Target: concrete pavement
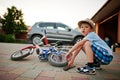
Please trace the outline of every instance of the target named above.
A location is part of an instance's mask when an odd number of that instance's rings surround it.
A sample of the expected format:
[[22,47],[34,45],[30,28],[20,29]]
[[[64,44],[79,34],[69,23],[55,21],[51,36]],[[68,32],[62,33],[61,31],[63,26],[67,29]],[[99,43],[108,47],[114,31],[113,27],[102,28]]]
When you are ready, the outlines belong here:
[[10,58],[10,56],[13,52],[31,44],[20,44],[4,43],[0,43],[0,80],[120,80],[120,53],[114,53],[114,58],[110,65],[104,66],[103,64],[102,69],[103,70],[97,70],[97,74],[95,75],[89,75],[81,74],[76,72],[76,68],[79,66],[84,66],[86,63],[86,58],[82,51],[79,53],[82,53],[78,55],[74,63],[74,64],[76,67],[68,71],[63,71],[63,68],[61,67],[56,67],[52,66],[47,62],[40,62],[35,52],[33,53],[35,54],[31,55],[20,61],[12,61]]

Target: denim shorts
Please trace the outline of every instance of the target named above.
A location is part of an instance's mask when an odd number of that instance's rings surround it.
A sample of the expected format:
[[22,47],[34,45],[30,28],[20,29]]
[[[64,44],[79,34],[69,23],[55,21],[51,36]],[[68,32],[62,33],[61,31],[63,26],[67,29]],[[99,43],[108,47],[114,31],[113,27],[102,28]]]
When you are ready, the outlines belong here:
[[108,51],[98,45],[97,46],[94,42],[91,46],[94,53],[94,57],[97,62],[102,65],[106,65],[110,63],[112,61],[113,57],[113,56],[108,53]]

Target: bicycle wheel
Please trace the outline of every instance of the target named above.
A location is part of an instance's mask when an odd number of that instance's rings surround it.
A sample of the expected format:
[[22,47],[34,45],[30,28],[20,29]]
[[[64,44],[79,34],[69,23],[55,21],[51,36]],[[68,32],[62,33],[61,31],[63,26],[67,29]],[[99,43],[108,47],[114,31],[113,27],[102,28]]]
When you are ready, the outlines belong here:
[[61,52],[60,54],[56,54],[54,53],[49,55],[48,60],[49,63],[54,66],[58,67],[62,67],[67,65],[67,62],[65,58],[66,52]]
[[33,53],[33,48],[27,48],[23,50],[19,50],[15,52],[11,55],[11,60],[19,60],[23,59],[23,58],[28,56],[29,54],[30,56],[31,50]]

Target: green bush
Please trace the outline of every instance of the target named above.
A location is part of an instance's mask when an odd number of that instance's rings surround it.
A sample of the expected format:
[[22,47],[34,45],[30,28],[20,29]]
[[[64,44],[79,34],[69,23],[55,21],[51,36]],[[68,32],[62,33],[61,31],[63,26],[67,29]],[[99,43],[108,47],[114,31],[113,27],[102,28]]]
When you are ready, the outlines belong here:
[[6,36],[5,34],[5,42],[12,43],[10,42],[15,42],[15,36],[11,34],[7,34]]
[[6,42],[10,43],[15,42],[15,36],[11,34],[4,35],[6,34],[0,34],[0,42]]
[[27,43],[27,40],[16,40],[15,36],[11,34],[6,34],[8,35],[4,34],[0,34],[0,42],[4,42],[13,43]]
[[5,42],[5,35],[4,34],[0,34],[0,42]]

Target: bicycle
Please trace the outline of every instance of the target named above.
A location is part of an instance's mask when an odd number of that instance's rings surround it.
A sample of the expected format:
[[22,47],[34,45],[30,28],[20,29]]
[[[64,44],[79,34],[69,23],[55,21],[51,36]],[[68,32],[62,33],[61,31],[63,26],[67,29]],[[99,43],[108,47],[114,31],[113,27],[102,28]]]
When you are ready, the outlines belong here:
[[[41,49],[41,47],[40,46],[44,44],[41,42],[39,42],[39,45],[34,44],[33,46],[28,46],[19,50],[14,52],[11,56],[11,60],[20,60],[28,56],[33,54],[33,53],[36,48],[36,51],[38,55],[38,57],[40,61],[45,60],[46,60],[52,65],[58,67],[62,67],[67,65],[67,61],[65,59],[65,54],[68,53],[64,50],[65,48],[61,45],[59,44],[61,43],[59,40],[58,42],[50,44],[50,47],[47,49]],[[44,39],[43,37],[42,39]]]

